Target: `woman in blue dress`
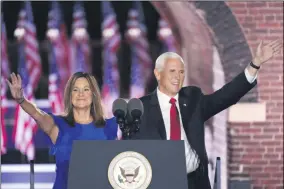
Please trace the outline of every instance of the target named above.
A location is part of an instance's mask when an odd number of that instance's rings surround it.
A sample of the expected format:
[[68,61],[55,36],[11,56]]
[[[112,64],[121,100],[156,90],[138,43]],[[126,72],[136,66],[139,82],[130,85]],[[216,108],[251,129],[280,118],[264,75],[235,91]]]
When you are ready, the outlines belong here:
[[51,113],[47,113],[39,109],[31,102],[25,98],[23,94],[21,77],[12,72],[11,77],[11,82],[7,80],[12,96],[31,117],[35,119],[39,126],[49,137],[51,139],[52,145],[50,153],[55,156],[56,162],[56,177],[53,189],[66,189],[67,185],[69,162],[72,146],[72,142],[75,140],[117,140],[118,127],[115,118],[107,119],[104,118],[103,109],[101,102],[101,96],[96,79],[88,73],[78,72],[71,76],[66,85],[64,93],[64,113],[61,115],[55,115]]

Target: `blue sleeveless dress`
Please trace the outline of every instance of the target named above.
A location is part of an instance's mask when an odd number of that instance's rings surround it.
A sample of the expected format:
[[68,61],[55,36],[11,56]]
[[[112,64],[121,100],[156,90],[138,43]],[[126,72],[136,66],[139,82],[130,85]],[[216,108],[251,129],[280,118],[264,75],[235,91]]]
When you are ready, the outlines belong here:
[[78,124],[76,123],[75,127],[70,127],[66,121],[62,118],[58,116],[49,113],[53,118],[55,122],[59,129],[58,137],[55,144],[51,146],[50,154],[55,156],[56,164],[56,178],[54,184],[53,189],[67,189],[68,172],[70,155],[71,155],[72,143],[75,140],[115,140],[117,137],[118,125],[116,121],[115,117],[106,120],[106,124],[104,128],[96,128],[93,123],[87,124]]

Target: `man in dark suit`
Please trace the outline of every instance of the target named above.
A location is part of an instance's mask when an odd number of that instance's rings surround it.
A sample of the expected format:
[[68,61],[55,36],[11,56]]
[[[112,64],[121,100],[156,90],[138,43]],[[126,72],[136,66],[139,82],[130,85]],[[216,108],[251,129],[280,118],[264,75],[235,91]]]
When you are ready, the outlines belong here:
[[281,50],[282,44],[278,39],[264,46],[261,42],[257,48],[256,55],[252,61],[244,71],[238,75],[230,82],[217,91],[212,94],[208,95],[203,94],[200,88],[194,86],[182,87],[185,75],[184,64],[183,60],[178,54],[169,52],[163,54],[157,58],[154,73],[158,83],[157,89],[152,93],[146,96],[140,98],[144,106],[144,114],[141,119],[140,131],[133,136],[132,139],[149,140],[184,140],[185,144],[186,170],[187,170],[188,186],[189,189],[207,189],[211,188],[208,176],[208,160],[205,147],[204,130],[204,122],[218,113],[236,103],[249,91],[256,85],[257,72],[261,65],[272,57]]

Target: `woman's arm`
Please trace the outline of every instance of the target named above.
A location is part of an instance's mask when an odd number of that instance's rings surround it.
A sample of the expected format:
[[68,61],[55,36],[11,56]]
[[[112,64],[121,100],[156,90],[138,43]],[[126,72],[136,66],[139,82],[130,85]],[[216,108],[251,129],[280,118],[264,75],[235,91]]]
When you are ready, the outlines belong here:
[[51,138],[52,142],[56,143],[55,142],[58,135],[58,128],[55,123],[52,117],[45,112],[36,107],[37,106],[30,101],[25,98],[23,94],[21,77],[18,75],[17,77],[13,72],[11,75],[12,84],[8,79],[7,82],[11,91],[12,96],[25,112],[31,116],[38,124],[41,129]]

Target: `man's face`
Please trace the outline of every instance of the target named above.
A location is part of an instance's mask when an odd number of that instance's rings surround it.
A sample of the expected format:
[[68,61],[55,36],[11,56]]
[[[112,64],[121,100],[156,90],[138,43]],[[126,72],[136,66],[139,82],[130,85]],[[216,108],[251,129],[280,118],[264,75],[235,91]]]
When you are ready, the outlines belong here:
[[159,71],[155,69],[154,72],[154,73],[159,84],[159,90],[165,94],[171,97],[175,96],[179,91],[182,88],[185,76],[184,73],[184,64],[177,58],[168,58],[165,63],[163,68],[159,73]]

